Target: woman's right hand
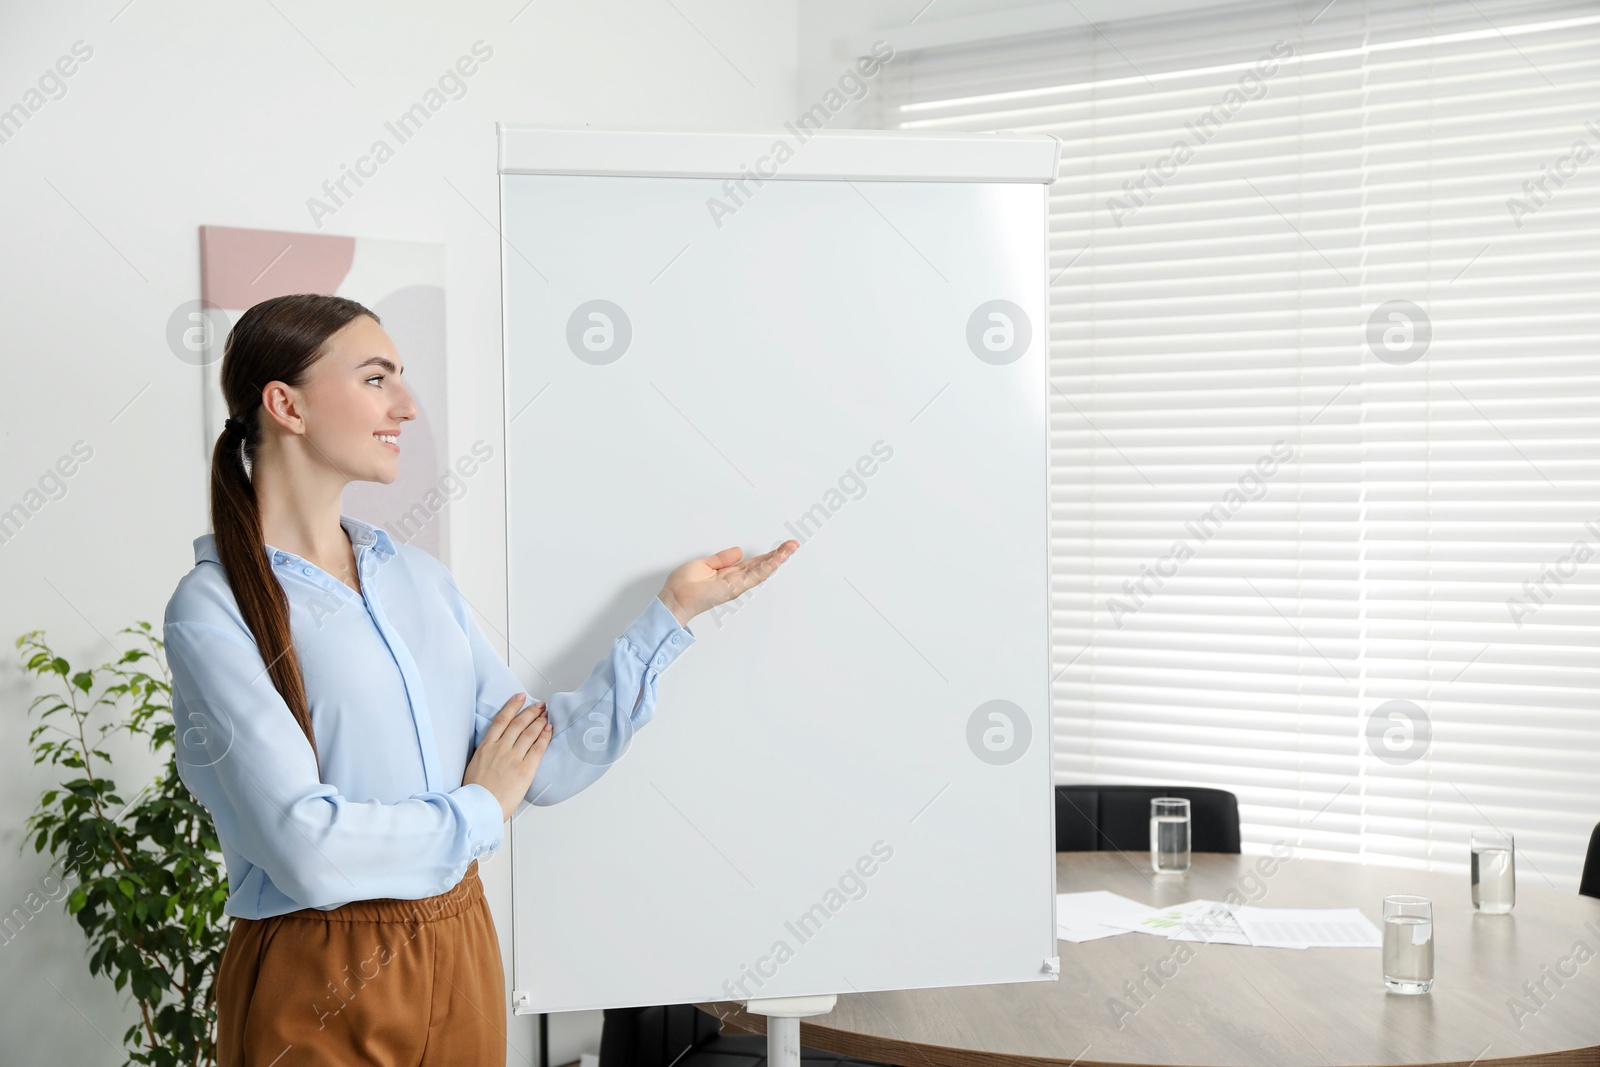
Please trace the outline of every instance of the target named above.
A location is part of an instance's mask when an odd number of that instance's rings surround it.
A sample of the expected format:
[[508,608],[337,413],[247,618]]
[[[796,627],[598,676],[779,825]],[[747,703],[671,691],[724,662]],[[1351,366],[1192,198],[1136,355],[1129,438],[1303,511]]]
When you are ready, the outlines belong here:
[[463,784],[479,784],[490,790],[500,802],[505,819],[510,818],[530,787],[553,732],[547,717],[545,704],[541,701],[522,706],[528,694],[520,693],[508,700],[493,720],[464,771]]

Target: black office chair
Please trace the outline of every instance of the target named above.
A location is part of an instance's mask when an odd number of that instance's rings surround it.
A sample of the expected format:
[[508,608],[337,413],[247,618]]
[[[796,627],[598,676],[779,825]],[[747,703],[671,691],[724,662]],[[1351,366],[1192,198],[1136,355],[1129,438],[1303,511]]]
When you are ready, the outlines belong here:
[[1216,788],[1181,786],[1107,785],[1061,785],[1054,787],[1056,851],[1149,851],[1150,800],[1164,795],[1189,799],[1191,812],[1191,851],[1240,854],[1241,835],[1237,801],[1234,793]]
[[1580,894],[1600,898],[1600,824],[1597,824],[1592,832],[1581,877],[1579,889]]
[[[605,1010],[599,1058],[601,1067],[667,1067],[682,1056],[687,1048],[704,1043],[718,1036],[718,1023],[714,1017],[689,1004],[609,1009]],[[692,1053],[683,1058],[695,1063]]]
[[[600,1067],[766,1067],[766,1035],[720,1034],[718,1019],[690,1004],[612,1009],[605,1009],[599,1061]],[[801,1047],[801,1062],[808,1067],[880,1067],[884,1065],[818,1050]]]

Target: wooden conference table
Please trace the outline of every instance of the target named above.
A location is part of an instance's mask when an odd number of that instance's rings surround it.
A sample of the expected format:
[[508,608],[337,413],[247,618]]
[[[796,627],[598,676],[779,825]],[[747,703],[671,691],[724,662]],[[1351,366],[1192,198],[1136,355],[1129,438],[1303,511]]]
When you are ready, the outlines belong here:
[[[1262,1065],[1268,1067],[1417,1064],[1489,1067],[1600,1064],[1600,899],[1554,890],[1527,864],[1518,862],[1516,905],[1510,916],[1479,915],[1471,908],[1468,877],[1293,857],[1260,867],[1269,857],[1195,853],[1187,877],[1150,875],[1147,853],[1077,852],[1057,856],[1057,892],[1105,889],[1158,907],[1196,898],[1237,899],[1269,907],[1358,907],[1381,929],[1381,897],[1394,893],[1424,894],[1434,905],[1435,984],[1428,995],[1391,994],[1383,988],[1380,948],[1287,949],[1177,942],[1134,932],[1083,943],[1058,942],[1062,976],[1053,981],[842,994],[831,1014],[801,1021],[802,1045],[905,1067],[1008,1067],[1012,1065]],[[738,1002],[707,1002],[697,1006],[722,1019],[722,1032],[765,1033],[765,1017],[746,1013]],[[1182,943],[1192,955],[1174,955]]]

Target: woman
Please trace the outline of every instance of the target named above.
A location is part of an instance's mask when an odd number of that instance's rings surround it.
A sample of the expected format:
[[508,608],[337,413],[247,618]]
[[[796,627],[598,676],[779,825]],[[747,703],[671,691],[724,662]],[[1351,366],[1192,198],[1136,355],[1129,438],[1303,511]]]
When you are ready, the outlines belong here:
[[212,815],[228,872],[227,914],[234,918],[216,979],[219,1065],[374,1064],[505,1064],[505,995],[499,944],[477,872],[478,858],[497,849],[520,801],[555,804],[597,780],[654,711],[658,673],[694,640],[690,619],[764,581],[799,545],[793,540],[746,561],[737,547],[680,565],[577,690],[532,703],[484,636],[446,568],[430,555],[338,510],[343,487],[352,480],[395,481],[402,425],[416,414],[393,344],[371,310],[339,297],[290,294],[246,310],[227,338],[220,383],[231,418],[213,453],[210,533],[195,540],[196,563],[166,606],[163,637],[172,677],[179,774]]

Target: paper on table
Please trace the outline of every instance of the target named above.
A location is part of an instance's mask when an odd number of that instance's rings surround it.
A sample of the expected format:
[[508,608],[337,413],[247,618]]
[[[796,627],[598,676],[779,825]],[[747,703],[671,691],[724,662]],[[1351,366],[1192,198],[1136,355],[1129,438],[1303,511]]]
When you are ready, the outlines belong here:
[[1124,925],[1127,929],[1166,937],[1177,940],[1249,945],[1250,941],[1233,917],[1225,903],[1211,900],[1196,899],[1168,908],[1151,910],[1131,920],[1109,920],[1116,925]]
[[1234,917],[1252,944],[1259,946],[1286,947],[1382,947],[1382,936],[1377,927],[1357,908],[1308,909],[1268,908],[1241,905],[1231,909]]
[[1082,892],[1057,894],[1057,939],[1079,942],[1092,940],[1125,932],[1124,927],[1112,925],[1111,920],[1125,920],[1131,917],[1139,917],[1149,912],[1150,906],[1105,890],[1095,890]]

